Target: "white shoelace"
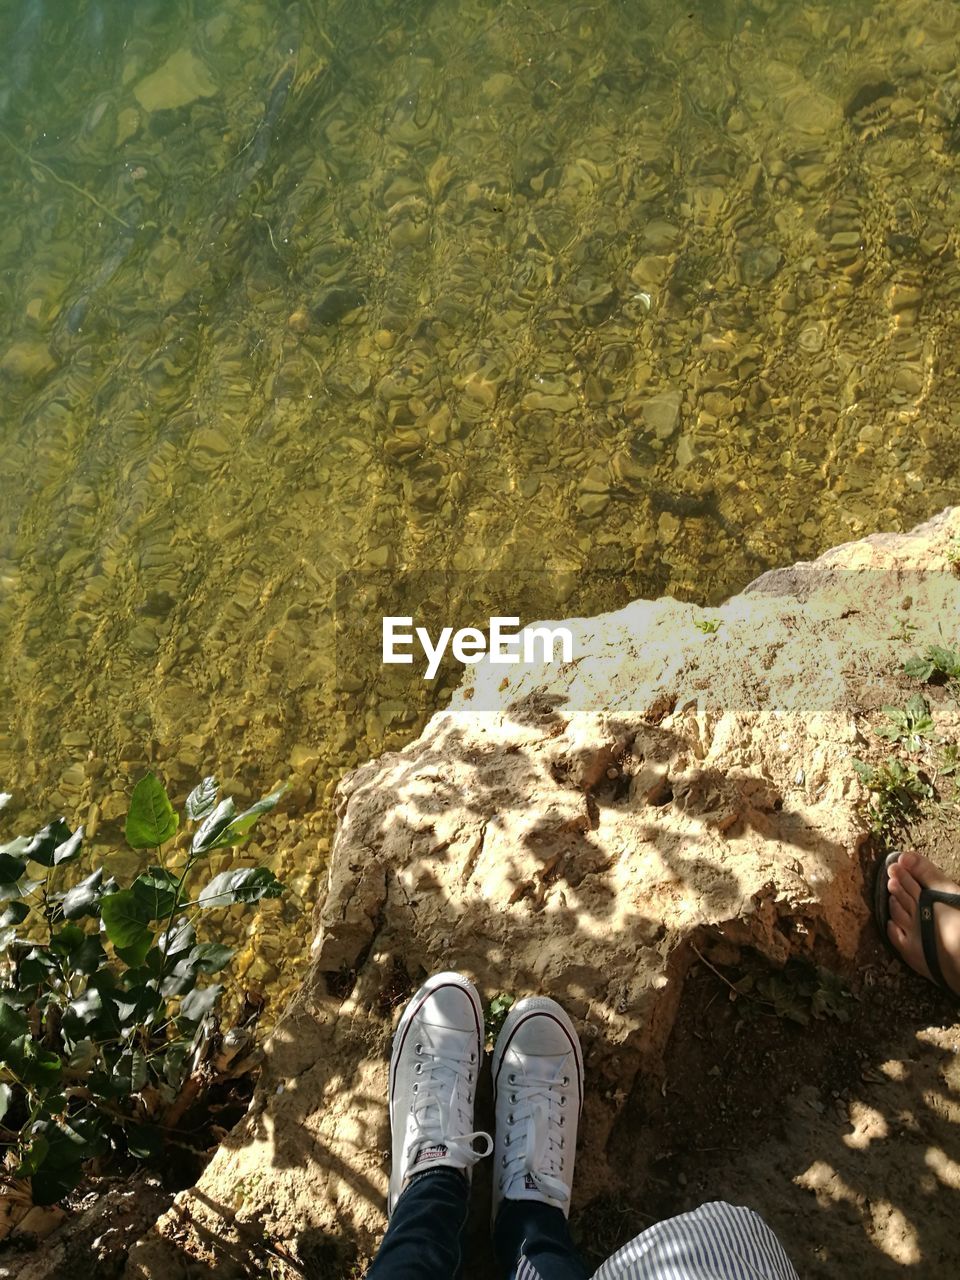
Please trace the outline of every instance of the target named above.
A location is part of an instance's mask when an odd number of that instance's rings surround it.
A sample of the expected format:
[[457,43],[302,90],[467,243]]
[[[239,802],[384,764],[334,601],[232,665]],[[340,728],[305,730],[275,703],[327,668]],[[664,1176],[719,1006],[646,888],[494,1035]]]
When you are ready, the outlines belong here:
[[[461,1133],[451,1132],[451,1114],[455,1112],[458,1128],[464,1128],[472,1111],[477,1059],[476,1050],[465,1048],[461,1053],[452,1042],[442,1047],[429,1043],[429,1036],[424,1034],[425,1045],[419,1042],[416,1048],[417,1064],[411,1111],[416,1125],[416,1135],[408,1144],[405,1155],[409,1169],[423,1146],[444,1145],[449,1156],[463,1168],[470,1167],[493,1150],[491,1135],[481,1131]],[[480,1139],[484,1139],[485,1149],[477,1150],[473,1144]]]
[[500,1188],[508,1198],[517,1181],[523,1189],[527,1174],[533,1179],[542,1194],[554,1200],[567,1202],[570,1192],[561,1174],[564,1137],[566,1089],[570,1083],[568,1076],[559,1076],[552,1079],[538,1079],[526,1073],[521,1081],[512,1073],[508,1078],[510,1110],[508,1114],[502,1170],[499,1179]]

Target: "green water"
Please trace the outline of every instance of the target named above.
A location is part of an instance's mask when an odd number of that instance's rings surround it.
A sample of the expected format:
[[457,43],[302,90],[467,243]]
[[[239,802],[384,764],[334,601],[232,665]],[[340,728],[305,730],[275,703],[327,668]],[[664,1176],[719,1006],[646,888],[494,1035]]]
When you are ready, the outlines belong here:
[[[418,684],[383,710],[376,681],[337,680],[332,639],[335,575],[353,569],[518,570],[555,570],[557,608],[581,614],[664,590],[714,603],[762,570],[878,529],[908,527],[953,500],[958,472],[959,223],[960,9],[956,4],[710,0],[582,4],[161,0],[55,3],[23,0],[0,11],[0,789],[14,791],[17,829],[58,809],[113,844],[132,780],[153,766],[180,799],[199,774],[216,771],[241,798],[291,777],[289,811],[267,827],[261,851],[293,887],[287,902],[269,906],[243,961],[250,979],[272,981],[295,965],[323,879],[333,787],[346,767],[410,739],[440,695]],[[477,577],[470,609],[511,612]]]

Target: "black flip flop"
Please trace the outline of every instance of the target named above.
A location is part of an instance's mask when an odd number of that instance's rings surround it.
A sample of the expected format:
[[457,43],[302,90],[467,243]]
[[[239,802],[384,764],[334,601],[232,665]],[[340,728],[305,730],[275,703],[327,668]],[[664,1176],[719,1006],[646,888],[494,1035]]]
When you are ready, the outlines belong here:
[[[945,990],[955,994],[944,979],[937,951],[933,908],[936,903],[941,903],[954,907],[960,907],[960,894],[930,889],[922,885],[919,900],[920,934],[925,961],[935,983]],[[890,918],[889,904],[888,869],[899,857],[901,851],[897,850],[890,853],[878,867],[874,885],[874,915],[884,941],[891,950],[901,958],[889,938],[886,928]]]

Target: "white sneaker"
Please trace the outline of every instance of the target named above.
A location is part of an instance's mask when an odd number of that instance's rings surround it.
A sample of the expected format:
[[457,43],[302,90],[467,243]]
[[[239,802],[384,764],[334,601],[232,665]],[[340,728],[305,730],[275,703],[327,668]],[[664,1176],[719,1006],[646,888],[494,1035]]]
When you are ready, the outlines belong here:
[[556,1001],[542,996],[520,1000],[508,1014],[495,1046],[492,1065],[496,1123],[493,1211],[494,1221],[502,1199],[541,1200],[569,1214],[579,1117],[583,1100],[583,1060],[578,1036],[567,1014]]
[[[392,1165],[387,1213],[391,1215],[402,1190],[410,1176],[439,1166],[465,1170],[469,1178],[472,1166],[494,1148],[489,1134],[472,1131],[476,1082],[483,1051],[484,1021],[481,1002],[474,986],[463,975],[447,972],[432,976],[408,1003],[395,1033],[390,1072],[389,1106],[392,1134]],[[472,1144],[482,1137],[486,1149],[477,1151]]]

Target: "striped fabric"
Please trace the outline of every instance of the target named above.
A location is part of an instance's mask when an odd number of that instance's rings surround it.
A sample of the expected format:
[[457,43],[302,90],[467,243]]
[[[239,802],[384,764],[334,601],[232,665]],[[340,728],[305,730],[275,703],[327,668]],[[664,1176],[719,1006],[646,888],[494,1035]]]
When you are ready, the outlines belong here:
[[[710,1202],[695,1210],[658,1223],[641,1233],[604,1262],[594,1275],[593,1280],[797,1280],[797,1275],[774,1234],[754,1210],[721,1202]],[[550,1280],[549,1276],[542,1276],[528,1260],[521,1258],[515,1280]]]

